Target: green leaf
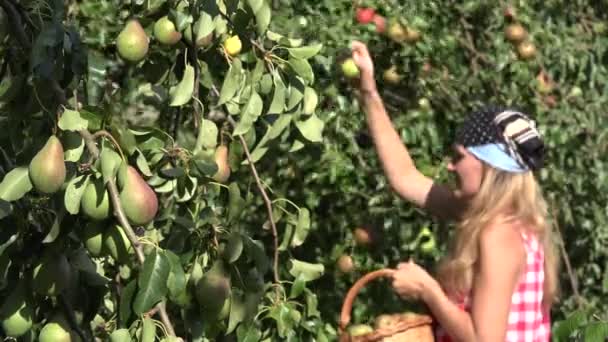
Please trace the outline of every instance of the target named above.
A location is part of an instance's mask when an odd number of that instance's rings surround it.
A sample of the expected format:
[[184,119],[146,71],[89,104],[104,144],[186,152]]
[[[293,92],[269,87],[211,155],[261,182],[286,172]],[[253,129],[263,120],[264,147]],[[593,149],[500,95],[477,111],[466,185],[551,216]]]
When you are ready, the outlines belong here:
[[168,291],[166,281],[169,275],[171,267],[167,257],[163,251],[153,250],[152,254],[147,255],[140,274],[138,278],[138,292],[133,305],[134,314],[140,315],[151,309],[155,305],[165,296]]
[[284,84],[278,71],[273,71],[273,79],[274,87],[273,98],[268,110],[266,114],[280,114],[284,112],[285,104],[286,92],[286,88]]
[[608,337],[608,322],[592,322],[585,327],[583,332],[584,340],[586,342],[598,342],[605,341]]
[[19,237],[19,233],[18,233],[11,235],[7,240],[7,241],[1,244],[0,245],[0,256],[2,256],[5,250],[15,242],[16,242]]
[[308,235],[311,226],[310,219],[310,211],[306,208],[300,208],[298,217],[298,221],[295,230],[293,238],[291,242],[291,247],[296,247],[302,245]]
[[233,263],[238,260],[242,253],[243,249],[243,239],[240,233],[234,232],[230,234],[230,235],[226,244],[223,255],[224,259],[229,263]]
[[297,297],[303,292],[306,287],[306,282],[301,274],[300,274],[294,281],[290,291],[290,296],[288,297],[292,299]]
[[264,4],[264,0],[247,0],[247,2],[253,13],[255,13],[259,11],[263,5]]
[[257,119],[261,113],[263,107],[263,103],[261,98],[256,92],[252,92],[252,94],[242,111],[241,117],[234,130],[233,135],[241,135],[247,133],[252,127],[254,123]]
[[204,38],[213,32],[215,28],[215,24],[212,16],[208,13],[204,11],[200,11],[200,16],[196,23],[195,23],[193,28],[194,32],[194,36],[197,41]]
[[0,199],[9,202],[16,201],[22,197],[32,189],[32,185],[29,176],[29,171],[27,167],[17,167],[6,174],[4,178],[0,184]]
[[120,297],[119,312],[119,319],[121,326],[125,326],[129,320],[132,314],[132,306],[133,298],[137,289],[137,281],[134,279],[126,285],[123,289]]
[[176,254],[169,250],[165,250],[165,253],[170,264],[170,273],[167,279],[167,285],[170,298],[176,298],[180,296],[182,292],[186,290],[186,278],[185,273],[182,266],[179,258]]
[[195,154],[200,151],[203,147],[208,149],[215,148],[218,142],[218,129],[216,123],[210,120],[204,119],[201,122],[197,138],[193,152]]
[[64,196],[64,204],[66,209],[70,214],[75,215],[79,213],[81,199],[87,186],[89,182],[89,175],[81,175],[72,179],[68,184],[65,191]]
[[289,272],[292,276],[296,277],[301,276],[303,280],[307,282],[317,279],[323,275],[324,271],[324,264],[315,264],[304,262],[293,258],[290,259],[291,265]]
[[255,11],[256,25],[258,35],[263,35],[266,31],[270,23],[272,17],[272,13],[269,4],[264,1],[262,5],[256,13]]
[[570,336],[578,329],[587,322],[587,318],[588,312],[583,310],[579,310],[568,316],[566,320],[556,323],[555,327],[553,332],[558,341],[569,341]]
[[288,61],[289,64],[295,73],[302,77],[306,82],[310,83],[314,82],[314,74],[312,68],[307,60],[290,57]]
[[76,111],[68,109],[65,109],[59,120],[58,125],[59,128],[65,131],[79,131],[84,130],[88,128],[88,123],[85,119],[81,118],[80,113]]
[[273,307],[270,311],[269,316],[276,320],[279,336],[284,339],[298,325],[301,318],[301,315],[295,308],[291,303],[283,302]]
[[308,140],[312,142],[322,142],[322,135],[324,127],[324,122],[318,118],[314,113],[307,120],[301,121],[296,122],[296,126],[303,136]]
[[318,306],[318,299],[316,294],[311,291],[305,288],[306,298],[307,316],[310,317],[320,317],[320,313],[317,308]]
[[42,242],[46,244],[47,243],[51,243],[55,241],[59,235],[61,231],[60,227],[64,212],[61,212],[58,214],[53,215],[55,216],[53,222],[49,231],[45,237]]
[[296,139],[293,143],[290,149],[289,148],[289,152],[293,152],[297,151],[301,149],[305,146],[301,141]]
[[228,221],[230,222],[239,217],[243,212],[246,202],[241,196],[240,188],[239,188],[237,183],[234,182],[229,185],[229,192],[228,215]]
[[303,107],[302,112],[304,114],[310,115],[308,114],[313,114],[318,104],[318,97],[314,89],[310,88],[311,87],[306,87],[304,91],[303,103]]
[[137,166],[143,175],[150,177],[153,175],[150,169],[147,161],[145,157],[142,152],[138,150],[136,161]]
[[100,154],[101,169],[104,182],[104,184],[116,177],[119,168],[122,162],[120,155],[111,148],[104,146]]
[[63,143],[64,153],[64,160],[71,162],[77,162],[83,154],[85,145],[84,140],[79,133],[74,132],[66,131],[64,135]]
[[261,340],[262,334],[258,327],[254,324],[246,326],[244,325],[240,325],[237,330],[237,340],[243,342],[258,342]]
[[324,45],[320,43],[318,44],[294,48],[288,48],[289,54],[293,57],[299,59],[308,59],[318,54]]
[[282,234],[283,238],[280,245],[279,246],[279,251],[285,251],[287,250],[292,238],[293,238],[294,226],[293,224],[286,224],[284,230]]
[[11,203],[8,202],[0,199],[0,219],[2,219],[10,215],[11,214],[13,209]]
[[140,342],[154,342],[156,337],[156,326],[153,320],[149,317],[145,317],[142,322],[142,329]]
[[170,90],[170,94],[172,99],[170,106],[181,106],[189,102],[192,97],[194,89],[195,73],[194,68],[190,65],[186,65],[184,72],[183,77],[179,84],[175,87]]
[[120,329],[118,329],[113,331],[110,335],[110,342],[132,342],[132,339],[128,329],[124,328]]
[[239,59],[234,59],[224,80],[220,92],[220,96],[218,100],[218,105],[221,105],[232,99],[236,93],[240,84],[242,68],[241,63]]
[[297,78],[293,77],[290,81],[289,92],[289,96],[286,107],[286,110],[292,110],[296,106],[302,101],[304,95],[305,85]]
[[251,72],[250,77],[250,83],[252,84],[256,84],[260,81],[264,74],[265,68],[265,63],[263,59],[258,59],[256,63],[256,65],[253,71]]
[[238,291],[233,291],[231,295],[230,309],[230,313],[228,327],[226,331],[226,335],[227,334],[231,333],[238,325],[240,323],[244,320],[246,316],[247,310],[246,306],[243,300],[243,295],[236,292]]

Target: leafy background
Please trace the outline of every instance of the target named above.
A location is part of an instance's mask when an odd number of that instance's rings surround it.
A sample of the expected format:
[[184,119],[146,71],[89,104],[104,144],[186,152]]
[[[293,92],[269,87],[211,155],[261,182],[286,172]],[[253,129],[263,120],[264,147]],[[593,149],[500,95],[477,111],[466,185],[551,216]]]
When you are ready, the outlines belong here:
[[[31,297],[35,313],[33,330],[21,339],[30,341],[57,312],[66,315],[75,334],[104,340],[120,329],[139,339],[152,328],[160,340],[167,331],[153,307],[163,302],[177,335],[189,340],[335,340],[342,298],[354,281],[369,271],[392,266],[412,256],[431,270],[446,249],[451,230],[392,194],[380,167],[353,86],[340,75],[338,65],[353,38],[368,43],[374,58],[379,89],[394,122],[420,170],[440,181],[451,182],[443,162],[455,128],[467,113],[488,102],[515,105],[534,115],[549,147],[548,167],[539,174],[571,272],[563,265],[561,301],[553,309],[555,340],[583,337],[594,342],[607,335],[606,319],[608,211],[606,153],[608,144],[606,63],[608,7],[597,1],[431,1],[407,3],[396,1],[295,0],[186,2],[182,1],[3,1],[1,25],[2,76],[0,86],[1,163],[0,297],[8,299],[20,278],[25,278],[45,251],[61,246],[75,277],[61,295]],[[100,162],[117,160],[118,146],[158,194],[160,211],[152,224],[132,227],[147,257],[141,265],[132,254],[126,261],[93,256],[83,246],[81,232],[94,221],[78,212],[77,177],[113,177],[92,161],[83,127],[92,133],[107,131],[117,143],[99,133]],[[26,167],[52,132],[62,137],[69,174],[63,191],[49,197],[31,190]],[[378,281],[364,288],[354,304],[353,321],[370,322],[381,313],[424,309],[419,303],[405,302],[393,295],[388,282]],[[196,282],[221,261],[226,265],[224,276],[231,280],[230,308],[221,318],[210,318],[204,308],[209,303],[196,297]],[[130,17],[137,17],[152,40],[145,61],[131,65],[118,58],[114,41]],[[355,22],[355,6],[372,6],[391,23],[396,20],[423,33],[417,44],[396,43],[370,26]],[[152,37],[153,23],[168,14],[182,34],[191,27],[214,32],[213,45],[196,49],[184,39],[174,47],[163,47]],[[537,48],[536,58],[522,61],[504,35],[506,8],[511,8]],[[214,181],[213,151],[220,142],[228,145],[232,173],[226,185]],[[221,41],[237,32],[243,42],[243,54],[231,59],[222,52]],[[352,232],[359,226],[370,230],[374,242],[367,247],[356,243]],[[352,256],[356,270],[344,275],[335,265],[340,255]],[[437,248],[422,250],[418,235],[430,229]],[[383,80],[382,73],[393,65],[403,77],[396,85]],[[258,180],[272,203],[276,240]],[[251,152],[259,178],[251,174],[244,146]],[[217,120],[218,112],[242,123],[238,132],[228,121]],[[554,87],[543,91],[538,76],[546,75]],[[112,217],[100,223],[107,230],[118,222]],[[278,247],[278,266],[273,266],[275,242]],[[197,26],[206,13],[213,20]]]

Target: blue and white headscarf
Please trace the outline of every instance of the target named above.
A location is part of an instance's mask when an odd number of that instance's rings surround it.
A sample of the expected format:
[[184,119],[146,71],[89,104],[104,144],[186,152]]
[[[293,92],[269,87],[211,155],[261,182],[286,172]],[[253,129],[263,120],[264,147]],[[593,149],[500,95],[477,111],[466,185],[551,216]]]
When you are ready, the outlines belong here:
[[497,107],[489,107],[469,115],[456,134],[456,143],[463,145],[467,150],[481,160],[498,169],[510,172],[519,172],[534,171],[543,167],[545,151],[545,146],[533,120],[521,112],[513,109]]

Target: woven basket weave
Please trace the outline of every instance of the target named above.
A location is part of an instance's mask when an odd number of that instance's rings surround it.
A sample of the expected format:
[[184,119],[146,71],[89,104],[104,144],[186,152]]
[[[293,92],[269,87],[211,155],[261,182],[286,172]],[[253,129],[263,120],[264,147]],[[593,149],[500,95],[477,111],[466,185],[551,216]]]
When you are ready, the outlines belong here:
[[363,335],[356,336],[352,336],[348,333],[347,328],[350,322],[353,302],[359,291],[367,284],[373,280],[380,278],[391,278],[395,270],[387,269],[381,269],[367,274],[360,278],[349,290],[344,300],[341,310],[339,332],[340,330],[340,342],[370,342],[374,341],[393,342],[435,342],[432,329],[432,318],[427,315],[422,315],[410,313],[406,315],[398,314],[390,315],[392,323],[389,325],[381,328],[377,328],[371,332]]

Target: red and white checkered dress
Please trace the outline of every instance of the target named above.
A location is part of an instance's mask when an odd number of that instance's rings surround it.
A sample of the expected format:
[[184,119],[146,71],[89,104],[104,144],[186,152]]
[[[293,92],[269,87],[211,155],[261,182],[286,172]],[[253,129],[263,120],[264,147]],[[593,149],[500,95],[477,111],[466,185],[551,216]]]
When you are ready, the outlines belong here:
[[[542,246],[538,241],[535,236],[522,233],[527,256],[526,268],[512,296],[505,342],[546,342],[550,340],[550,314],[542,307],[544,275],[544,254]],[[439,326],[436,330],[436,342],[454,342]],[[469,313],[471,308],[468,296],[458,305]]]

